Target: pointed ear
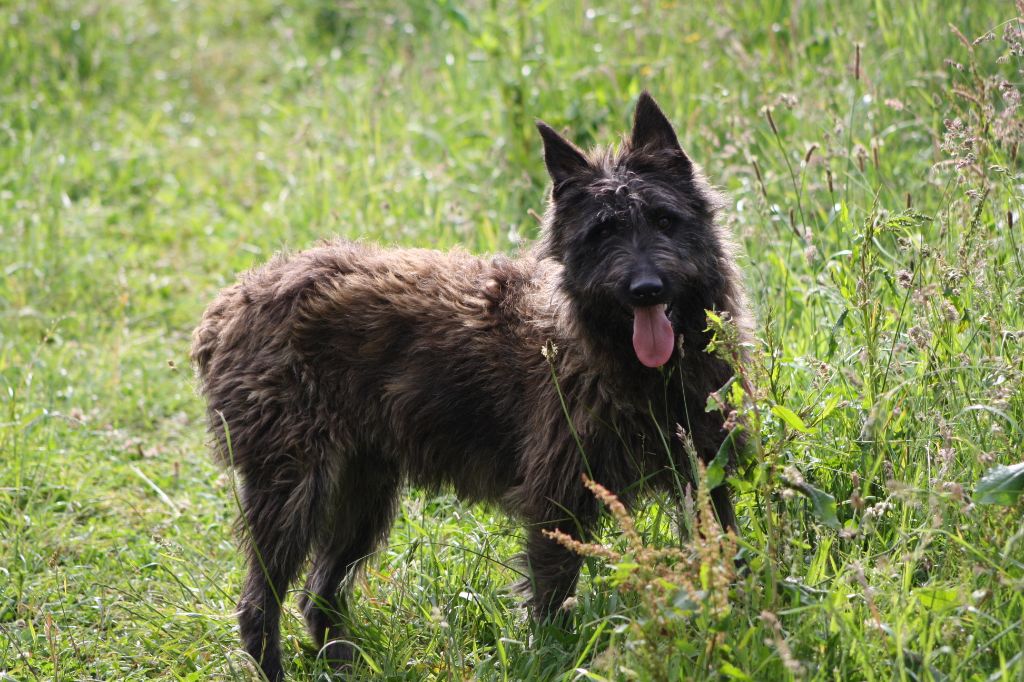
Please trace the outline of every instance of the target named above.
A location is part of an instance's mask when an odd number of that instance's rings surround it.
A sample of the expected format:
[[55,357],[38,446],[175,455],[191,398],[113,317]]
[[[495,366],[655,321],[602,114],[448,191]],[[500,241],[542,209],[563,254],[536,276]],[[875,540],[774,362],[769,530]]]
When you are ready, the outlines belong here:
[[677,153],[688,168],[692,164],[681,147],[673,127],[654,99],[645,89],[638,98],[631,137],[631,146],[635,149],[648,148],[669,151]]
[[573,144],[560,135],[552,128],[542,121],[537,120],[536,125],[544,142],[544,160],[556,190],[563,183],[572,176],[589,167],[589,163],[581,151]]

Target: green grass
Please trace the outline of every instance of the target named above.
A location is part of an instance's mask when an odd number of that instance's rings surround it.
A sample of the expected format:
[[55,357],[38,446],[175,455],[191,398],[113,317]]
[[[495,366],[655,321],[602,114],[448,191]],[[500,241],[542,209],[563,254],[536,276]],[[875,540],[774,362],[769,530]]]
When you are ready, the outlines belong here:
[[[882,2],[823,0],[714,3],[540,3],[457,0],[376,3],[266,0],[77,2],[13,0],[0,11],[0,679],[248,679],[254,676],[237,644],[232,612],[243,572],[228,529],[234,514],[230,482],[209,460],[187,355],[190,331],[218,288],[280,248],[300,249],[334,233],[398,244],[509,252],[534,235],[546,183],[533,118],[543,118],[584,143],[613,141],[627,126],[636,94],[649,87],[675,122],[685,146],[732,198],[724,217],[745,247],[744,267],[758,314],[757,393],[740,411],[758,435],[751,470],[734,479],[750,575],[730,588],[728,609],[645,601],[615,582],[631,569],[588,560],[572,633],[532,627],[506,586],[518,577],[507,561],[518,547],[520,529],[491,510],[410,493],[390,541],[357,589],[357,633],[365,656],[356,676],[393,679],[1024,680],[1024,514],[1021,507],[972,504],[973,487],[990,466],[1024,460],[1024,237],[1021,111],[1011,107],[1024,78],[1021,39],[1003,33],[1022,9],[995,0]],[[296,679],[325,673],[312,656],[291,599],[283,642]],[[676,542],[657,505],[638,518],[647,543],[659,547]],[[817,509],[798,489],[834,496],[834,520],[822,495]],[[991,29],[995,39],[969,45]]]

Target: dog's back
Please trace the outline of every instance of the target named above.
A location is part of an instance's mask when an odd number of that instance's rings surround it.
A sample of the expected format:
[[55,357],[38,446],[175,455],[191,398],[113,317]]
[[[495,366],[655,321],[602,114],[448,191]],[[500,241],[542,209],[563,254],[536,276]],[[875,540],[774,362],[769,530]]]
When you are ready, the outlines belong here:
[[545,370],[539,348],[552,331],[549,315],[531,304],[538,299],[534,275],[521,263],[477,258],[460,251],[390,250],[339,240],[293,256],[278,256],[220,293],[194,333],[192,354],[221,456],[248,477],[259,477],[266,469],[310,468],[327,457],[345,462],[361,453],[372,454],[380,465],[397,467],[402,475],[430,488],[451,484],[467,499],[487,499],[500,496],[510,484],[515,469],[505,456],[522,442],[520,408],[530,375]]

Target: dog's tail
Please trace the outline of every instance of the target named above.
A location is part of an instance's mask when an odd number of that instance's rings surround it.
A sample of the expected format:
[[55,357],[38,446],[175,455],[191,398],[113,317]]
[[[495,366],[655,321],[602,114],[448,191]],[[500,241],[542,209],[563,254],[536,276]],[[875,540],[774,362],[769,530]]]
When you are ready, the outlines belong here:
[[221,332],[227,321],[235,287],[230,287],[222,292],[204,313],[200,323],[193,332],[190,358],[198,377],[201,391],[204,389],[208,370],[212,359],[221,342]]

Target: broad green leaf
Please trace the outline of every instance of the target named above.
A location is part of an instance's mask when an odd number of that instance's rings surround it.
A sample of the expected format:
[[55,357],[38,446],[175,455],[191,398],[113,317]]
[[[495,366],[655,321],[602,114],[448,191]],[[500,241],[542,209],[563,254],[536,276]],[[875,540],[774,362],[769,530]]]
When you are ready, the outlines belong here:
[[738,394],[733,390],[739,383],[734,375],[722,387],[715,391],[709,393],[705,407],[705,412],[718,412],[727,410],[731,404],[738,405],[741,403],[743,395],[742,388]]
[[813,430],[808,428],[800,416],[788,408],[782,405],[776,404],[771,407],[771,412],[780,418],[791,428],[797,431],[805,433],[809,433]]
[[684,589],[679,589],[672,598],[672,605],[676,608],[684,611],[691,612],[698,611],[701,607],[700,601],[701,597],[698,595],[693,595],[688,591]]
[[924,608],[934,611],[944,611],[957,606],[960,604],[959,592],[955,589],[950,588],[928,587],[922,587],[914,590],[914,595]]
[[730,456],[735,449],[737,439],[744,429],[739,426],[735,426],[729,433],[724,440],[714,458],[708,464],[705,473],[706,485],[709,490],[713,489],[722,484],[725,478],[726,468],[729,463]]
[[609,580],[612,585],[618,585],[627,579],[640,567],[636,562],[624,557],[624,560],[614,565],[612,574],[609,576]]
[[743,405],[746,393],[741,382],[734,377],[730,381],[731,385],[729,389],[729,401],[732,406],[739,406]]
[[961,413],[972,411],[984,411],[1001,418],[1016,432],[1020,433],[1022,431],[1020,426],[1017,421],[1004,411],[989,405],[970,405],[961,410]]
[[825,356],[829,359],[833,357],[835,352],[838,347],[838,335],[842,328],[849,310],[844,308],[833,325],[830,332],[828,343],[828,349]]
[[821,522],[830,528],[837,529],[841,528],[836,512],[837,508],[835,499],[832,495],[805,482],[795,482],[783,479],[784,484],[808,497],[811,501],[815,516]]
[[973,499],[976,504],[987,504],[1010,505],[1015,504],[1024,492],[1024,462],[1008,466],[997,466],[990,469],[984,474],[976,486]]
[[824,421],[838,406],[840,401],[837,396],[831,396],[826,402],[822,410],[815,419],[816,424]]
[[753,680],[748,674],[728,662],[722,662],[719,667],[719,672],[726,677],[733,680],[739,680],[745,682]]
[[723,450],[720,449],[718,454],[708,465],[706,469],[706,484],[709,490],[718,487],[724,481],[725,475],[725,463],[729,457],[726,455],[725,461],[722,461]]
[[808,495],[811,499],[815,514],[820,521],[829,527],[836,529],[840,528],[840,524],[837,517],[835,498],[830,494],[824,491],[809,485],[805,484],[808,489]]

